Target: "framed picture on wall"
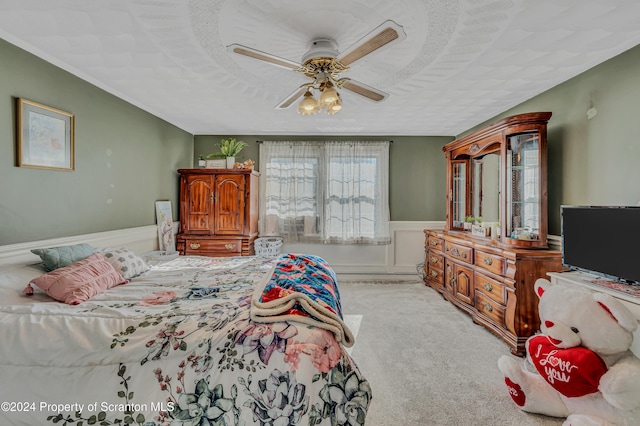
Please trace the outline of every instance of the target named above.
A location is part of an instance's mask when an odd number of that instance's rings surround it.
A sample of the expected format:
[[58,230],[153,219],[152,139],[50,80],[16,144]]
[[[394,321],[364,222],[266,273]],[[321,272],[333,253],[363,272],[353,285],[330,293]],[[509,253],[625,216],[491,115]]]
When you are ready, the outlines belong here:
[[16,166],[21,167],[27,167],[70,171],[74,170],[74,115],[64,111],[21,98],[17,98],[17,109]]

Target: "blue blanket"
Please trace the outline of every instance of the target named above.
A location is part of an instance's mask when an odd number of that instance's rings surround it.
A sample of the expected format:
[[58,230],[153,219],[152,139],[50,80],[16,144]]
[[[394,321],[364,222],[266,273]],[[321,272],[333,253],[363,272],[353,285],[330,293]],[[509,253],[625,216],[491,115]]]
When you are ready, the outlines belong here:
[[335,273],[325,260],[317,256],[305,254],[296,254],[290,253],[281,256],[276,263],[273,273],[263,286],[257,286],[253,298],[251,309],[251,319],[256,322],[298,321],[332,331],[338,341],[349,347],[353,346],[354,338],[351,332],[343,321],[339,292]]

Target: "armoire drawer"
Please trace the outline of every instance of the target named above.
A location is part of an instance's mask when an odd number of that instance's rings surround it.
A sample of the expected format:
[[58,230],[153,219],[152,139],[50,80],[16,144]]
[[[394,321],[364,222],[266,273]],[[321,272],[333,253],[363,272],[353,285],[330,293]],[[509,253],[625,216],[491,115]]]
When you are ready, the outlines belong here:
[[446,241],[445,240],[444,245],[444,250],[446,254],[454,258],[463,262],[473,264],[473,250],[472,248]]
[[506,292],[505,287],[503,283],[478,272],[475,272],[474,283],[476,290],[481,292],[492,299],[496,302],[503,305],[506,304]]
[[487,253],[480,250],[475,250],[474,257],[474,264],[480,267],[498,275],[504,275],[504,267],[505,261],[503,257],[496,255]]
[[211,255],[205,252],[214,252],[224,254],[240,254],[242,249],[242,239],[206,239],[190,238],[185,241],[185,251],[187,255],[197,255],[201,254],[204,255]]

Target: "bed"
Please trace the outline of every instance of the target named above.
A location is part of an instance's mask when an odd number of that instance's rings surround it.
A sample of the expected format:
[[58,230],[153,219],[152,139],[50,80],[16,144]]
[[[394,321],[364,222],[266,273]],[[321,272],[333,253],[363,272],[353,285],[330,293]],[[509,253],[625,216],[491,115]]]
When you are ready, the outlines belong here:
[[[371,388],[344,347],[352,345],[353,336],[341,320],[339,294],[331,301],[295,296],[279,287],[274,278],[289,273],[289,278],[310,277],[325,291],[324,300],[337,284],[329,267],[324,276],[316,271],[296,271],[281,258],[245,257],[219,258],[181,256],[171,260],[156,262],[144,273],[75,305],[58,302],[36,287],[31,298],[21,294],[27,282],[43,274],[42,266],[31,263],[12,264],[0,266],[0,378],[1,424],[22,425],[66,424],[71,425],[99,424],[174,425],[296,425],[363,424],[371,398]],[[309,290],[307,283],[299,288],[303,293]]]

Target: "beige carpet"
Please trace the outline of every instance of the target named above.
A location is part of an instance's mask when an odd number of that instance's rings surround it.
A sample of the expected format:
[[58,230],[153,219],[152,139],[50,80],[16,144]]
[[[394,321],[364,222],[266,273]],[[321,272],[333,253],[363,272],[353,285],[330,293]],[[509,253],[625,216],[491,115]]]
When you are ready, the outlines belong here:
[[517,408],[508,395],[502,376],[497,367],[497,360],[501,355],[511,353],[503,342],[480,326],[473,323],[469,317],[447,302],[436,292],[420,283],[361,283],[341,281],[340,288],[343,310],[349,325],[358,322],[355,344],[350,350],[357,364],[372,386],[373,398],[366,422],[366,426],[497,425],[529,426],[533,425],[556,426],[563,424],[561,419],[525,413]]

